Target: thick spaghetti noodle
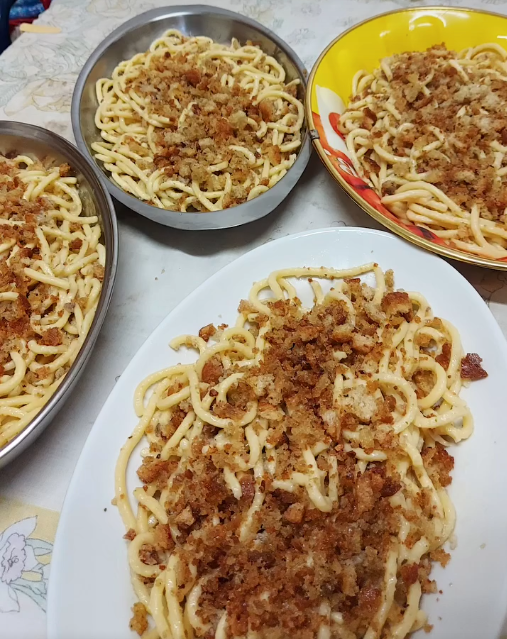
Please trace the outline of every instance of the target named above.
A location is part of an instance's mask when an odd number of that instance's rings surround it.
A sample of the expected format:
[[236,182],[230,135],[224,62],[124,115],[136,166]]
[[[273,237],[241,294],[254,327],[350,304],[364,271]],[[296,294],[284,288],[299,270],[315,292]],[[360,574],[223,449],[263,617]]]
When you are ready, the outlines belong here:
[[[130,626],[145,638],[186,639],[193,637],[305,638],[401,639],[427,623],[420,606],[421,593],[434,591],[435,584],[428,579],[432,560],[448,561],[442,546],[453,532],[456,514],[446,491],[454,461],[445,448],[472,435],[473,420],[465,401],[459,396],[463,377],[477,379],[485,375],[477,355],[464,356],[458,332],[449,322],[436,318],[421,293],[394,292],[392,272],[384,273],[375,263],[341,271],[325,268],[293,268],[275,272],[253,287],[248,302],[242,301],[234,328],[205,326],[196,337],[184,335],[170,343],[176,349],[183,345],[199,351],[195,364],[173,366],[153,374],[142,382],[135,392],[135,409],[140,421],[121,451],[116,468],[116,500],[130,540],[128,555],[133,583],[138,599]],[[133,490],[137,513],[132,509],[125,480],[129,457],[144,437],[148,442],[138,474],[145,486]],[[313,308],[304,310],[289,277],[309,280],[316,300]],[[328,294],[315,278],[332,281]],[[374,287],[360,281],[365,274]],[[155,626],[149,630],[147,611]]]
[[105,263],[105,248],[100,242],[101,230],[96,216],[83,216],[76,178],[71,176],[69,165],[48,166],[23,155],[11,160],[0,156],[0,448],[7,443],[27,426],[55,392],[77,355],[89,330],[96,310],[101,289]]
[[276,184],[287,172],[295,161],[300,144],[304,115],[303,103],[297,98],[298,79],[285,84],[285,70],[276,60],[251,43],[241,46],[235,38],[229,46],[216,43],[208,37],[186,37],[177,30],[170,30],[152,44],[149,50],[119,64],[113,72],[112,79],[100,79],[96,85],[98,105],[95,121],[104,141],[91,144],[96,158],[102,162],[114,181],[126,192],[159,208],[181,211],[216,211],[236,205],[258,196]]
[[382,202],[401,220],[429,229],[454,248],[492,259],[507,258],[507,52],[498,44],[485,44],[455,53],[441,45],[422,52],[405,53],[382,60],[380,67],[372,72],[361,71],[354,77],[351,102],[339,122],[355,169],[382,196]]

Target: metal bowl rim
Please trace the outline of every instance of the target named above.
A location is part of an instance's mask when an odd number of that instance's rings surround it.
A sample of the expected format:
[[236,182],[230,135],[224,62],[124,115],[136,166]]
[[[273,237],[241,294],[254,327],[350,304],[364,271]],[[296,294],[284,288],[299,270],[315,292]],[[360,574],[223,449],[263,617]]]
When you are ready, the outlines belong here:
[[48,401],[29,424],[0,450],[0,468],[14,459],[25,447],[27,438],[32,443],[49,424],[52,413],[57,411],[69,397],[78,378],[82,372],[91,354],[103,324],[111,301],[118,263],[118,232],[116,215],[112,200],[98,171],[81,152],[67,140],[54,132],[31,124],[9,121],[0,121],[0,137],[15,137],[24,138],[28,144],[34,139],[41,144],[47,145],[48,155],[55,151],[67,159],[72,168],[83,174],[91,189],[94,204],[103,219],[103,232],[105,244],[110,243],[111,248],[106,254],[105,278],[100,295],[96,313],[84,342],[63,381]]
[[[134,212],[158,223],[165,224],[156,220],[156,213],[165,212],[169,221],[182,222],[174,227],[185,230],[216,230],[222,228],[229,228],[249,223],[268,215],[275,207],[262,211],[262,197],[268,193],[272,196],[282,190],[284,180],[292,172],[297,174],[296,167],[300,174],[296,179],[296,184],[309,161],[311,150],[308,121],[305,116],[303,139],[295,162],[284,177],[266,192],[254,199],[231,208],[203,213],[185,213],[163,209],[150,205],[120,189],[103,171],[89,150],[81,129],[80,106],[85,84],[92,69],[111,45],[138,28],[159,19],[180,16],[213,14],[233,19],[257,30],[273,42],[289,57],[297,69],[301,83],[304,103],[307,92],[308,71],[293,48],[275,33],[257,21],[236,12],[213,6],[195,4],[197,5],[177,5],[151,9],[133,17],[116,28],[93,50],[83,67],[76,82],[72,97],[71,112],[72,127],[78,148],[87,159],[92,162],[103,179],[110,194]],[[244,211],[248,207],[253,211],[256,207],[260,212],[236,223],[233,217],[241,217],[237,214],[240,209]],[[208,220],[213,219],[215,223],[211,226],[201,226],[204,215]],[[283,201],[293,187],[290,187],[285,195],[281,196],[277,205]]]

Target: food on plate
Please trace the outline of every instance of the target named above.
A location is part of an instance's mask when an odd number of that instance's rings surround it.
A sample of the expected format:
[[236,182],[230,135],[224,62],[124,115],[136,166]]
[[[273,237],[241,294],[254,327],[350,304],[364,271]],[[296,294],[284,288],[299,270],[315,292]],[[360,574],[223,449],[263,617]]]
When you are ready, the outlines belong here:
[[451,247],[486,258],[497,259],[507,258],[507,50],[494,43],[467,48],[457,53],[440,44],[422,52],[408,52],[385,58],[373,72],[360,71],[354,76],[351,102],[340,118],[339,128],[345,137],[350,157],[356,170],[381,197],[382,203],[403,222],[429,229]]
[[[442,547],[454,532],[455,512],[446,490],[454,463],[447,446],[472,436],[473,418],[460,392],[463,381],[486,377],[479,355],[463,353],[459,332],[447,321],[434,316],[427,300],[420,293],[395,290],[393,273],[373,263],[339,271],[329,268],[290,268],[277,271],[253,286],[248,300],[241,301],[235,325],[203,326],[198,336],[184,335],[171,341],[172,348],[186,347],[198,351],[195,363],[175,365],[148,376],[136,389],[134,403],[139,422],[121,450],[115,473],[115,500],[125,525],[132,582],[139,601],[133,608],[131,628],[142,634],[179,639],[194,637],[325,638],[401,639],[419,628],[430,629],[420,605],[422,594],[437,590],[429,575],[434,561],[445,565],[451,557]],[[125,472],[133,451],[142,442],[142,463],[137,472],[142,485],[133,490],[133,508]],[[299,298],[306,286],[315,299],[311,308],[305,308]]]
[[96,86],[98,105],[95,121],[104,140],[91,144],[95,155],[118,186],[128,193],[154,206],[167,210],[205,212],[226,209],[255,198],[276,184],[294,164],[301,144],[304,110],[302,102],[297,98],[299,78],[285,83],[286,72],[276,59],[251,42],[241,45],[234,37],[230,45],[220,44],[207,37],[188,37],[172,28],[153,43],[149,50],[120,63],[109,78],[100,79]]
[[101,290],[105,264],[105,247],[100,243],[101,231],[97,216],[84,216],[77,180],[68,164],[56,166],[50,162],[20,155],[11,159],[0,155],[0,447],[4,446],[27,426],[56,391],[75,359],[89,331],[97,306]]

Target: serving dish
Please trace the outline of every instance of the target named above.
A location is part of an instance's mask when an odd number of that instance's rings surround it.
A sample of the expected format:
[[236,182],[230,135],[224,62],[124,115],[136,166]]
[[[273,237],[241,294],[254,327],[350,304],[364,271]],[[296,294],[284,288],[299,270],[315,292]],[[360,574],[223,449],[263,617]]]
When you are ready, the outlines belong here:
[[[49,639],[98,639],[125,635],[135,598],[130,582],[124,528],[118,512],[111,502],[114,491],[114,469],[120,448],[138,421],[133,406],[133,394],[138,383],[150,373],[174,364],[195,361],[194,351],[172,351],[167,344],[173,336],[190,333],[197,334],[199,328],[211,322],[219,323],[235,321],[238,301],[247,295],[253,281],[261,279],[274,269],[297,266],[325,266],[344,268],[375,261],[384,269],[394,268],[397,287],[419,291],[427,297],[435,313],[453,322],[459,330],[466,350],[480,353],[490,377],[462,391],[475,418],[475,431],[470,440],[450,449],[455,458],[454,480],[450,488],[450,496],[457,509],[457,546],[446,569],[436,568],[432,574],[443,594],[425,597],[423,607],[429,613],[433,639],[497,637],[504,618],[507,598],[507,512],[498,506],[502,499],[507,470],[502,457],[507,441],[507,433],[497,418],[502,409],[503,380],[507,374],[507,344],[490,311],[470,284],[449,264],[385,232],[348,228],[305,232],[268,243],[243,256],[212,277],[184,300],[161,324],[143,346],[122,375],[102,410],[86,444],[68,491],[56,538],[49,592],[48,625]],[[140,463],[140,443],[128,467],[128,493],[140,483],[135,472]],[[308,286],[308,299],[302,298],[303,304],[312,303]],[[76,533],[85,530],[86,537]],[[465,607],[464,601],[475,602]]]
[[181,5],[150,10],[128,21],[115,30],[95,49],[81,71],[74,90],[71,113],[73,129],[78,147],[88,159],[104,173],[109,193],[132,210],[160,224],[186,230],[206,230],[233,227],[253,221],[267,215],[282,202],[300,178],[308,162],[311,150],[310,140],[305,126],[302,143],[295,163],[277,184],[257,198],[226,210],[206,213],[183,213],[161,209],[150,205],[130,195],[114,184],[102,167],[102,163],[96,161],[91,150],[92,143],[101,140],[100,133],[95,124],[95,113],[98,105],[95,88],[96,81],[103,77],[108,77],[119,62],[148,49],[151,43],[169,29],[176,28],[188,36],[205,35],[218,42],[229,43],[234,36],[242,43],[251,40],[279,62],[287,72],[287,81],[300,78],[299,97],[303,101],[306,84],[306,70],[295,52],[278,36],[262,25],[242,15],[219,8],[200,5]]
[[87,336],[75,360],[65,378],[49,401],[29,424],[4,447],[0,450],[0,468],[11,461],[36,439],[54,418],[71,394],[91,354],[107,312],[112,295],[116,272],[118,252],[118,237],[115,211],[110,197],[103,183],[90,163],[74,146],[53,132],[27,124],[3,121],[0,125],[0,153],[4,155],[9,153],[22,154],[42,159],[48,158],[57,164],[68,163],[77,177],[79,186],[79,194],[83,204],[84,215],[90,216],[97,215],[102,229],[102,238],[106,251],[106,261],[103,284],[96,313]]
[[426,228],[402,222],[382,204],[378,195],[356,172],[344,140],[337,127],[338,120],[350,98],[353,77],[361,68],[370,71],[379,66],[381,58],[408,51],[423,51],[432,46],[444,42],[448,49],[459,50],[489,42],[496,43],[506,50],[507,17],[489,12],[451,7],[416,7],[381,14],[355,25],[341,34],[321,53],[310,74],[305,106],[308,125],[314,146],[320,158],[330,173],[351,198],[372,217],[392,231],[412,243],[449,258],[499,270],[507,270],[507,258],[491,259],[470,254],[452,247],[444,240]]

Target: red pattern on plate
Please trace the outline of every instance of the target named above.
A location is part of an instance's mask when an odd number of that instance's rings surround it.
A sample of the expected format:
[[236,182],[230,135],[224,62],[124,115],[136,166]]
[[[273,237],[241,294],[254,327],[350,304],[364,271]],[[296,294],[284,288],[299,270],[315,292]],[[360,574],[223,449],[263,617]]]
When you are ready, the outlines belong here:
[[[359,177],[349,157],[342,152],[331,147],[327,139],[320,116],[316,113],[312,112],[313,119],[315,128],[319,135],[319,140],[330,162],[346,183],[368,204],[385,217],[407,231],[441,246],[452,248],[445,239],[440,238],[428,229],[411,224],[407,224],[403,222],[393,214],[382,204],[379,196],[363,179]],[[338,131],[339,113],[330,113],[329,121],[333,129],[344,139],[343,135]],[[502,258],[497,261],[506,262],[507,258]]]

